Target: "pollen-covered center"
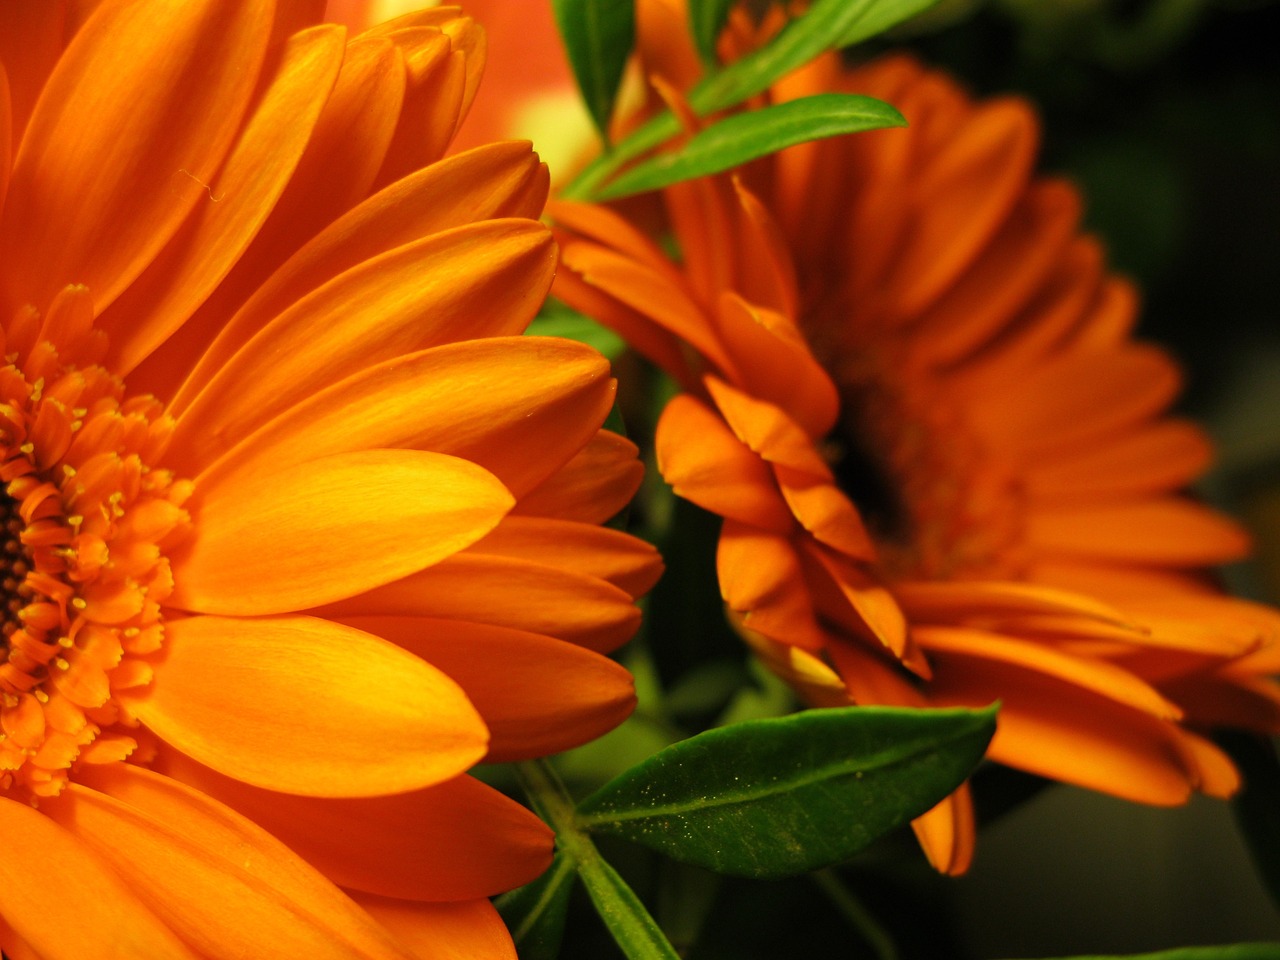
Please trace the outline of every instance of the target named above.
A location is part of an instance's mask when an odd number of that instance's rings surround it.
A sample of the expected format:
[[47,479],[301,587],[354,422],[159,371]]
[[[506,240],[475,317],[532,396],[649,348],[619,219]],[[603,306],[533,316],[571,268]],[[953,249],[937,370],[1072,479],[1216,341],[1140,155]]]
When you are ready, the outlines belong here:
[[25,605],[25,598],[30,598],[31,590],[25,583],[26,576],[32,570],[30,552],[22,541],[23,524],[18,511],[16,502],[6,495],[0,495],[0,525],[3,529],[3,546],[0,550],[0,587],[3,591],[4,605],[4,622],[0,632],[3,636],[0,660],[7,662],[9,658],[10,638],[22,626],[20,615]]
[[0,373],[0,521],[3,525],[0,582],[5,606],[0,656],[0,793],[31,801],[58,793],[78,764],[118,762],[137,749],[134,725],[119,695],[145,687],[151,680],[150,658],[163,642],[162,603],[173,590],[166,549],[187,530],[188,516],[181,506],[192,486],[155,467],[173,426],[151,397],[125,399],[123,382],[96,364],[106,344],[91,330],[92,310],[84,288],[67,288],[43,317],[30,307],[20,311],[5,331]]

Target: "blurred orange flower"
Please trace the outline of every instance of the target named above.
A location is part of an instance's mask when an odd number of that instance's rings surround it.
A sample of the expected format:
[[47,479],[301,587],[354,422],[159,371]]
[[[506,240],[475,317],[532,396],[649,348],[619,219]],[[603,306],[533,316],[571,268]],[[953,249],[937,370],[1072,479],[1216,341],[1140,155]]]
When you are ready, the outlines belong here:
[[[1012,97],[975,102],[946,77],[900,55],[849,71],[832,55],[792,75],[771,92],[775,101],[835,90],[872,94],[900,108],[910,127],[801,145],[731,176],[680,184],[665,191],[665,208],[683,260],[674,262],[647,236],[607,209],[558,202],[550,208],[562,231],[562,268],[552,292],[618,330],[685,387],[660,420],[656,442],[660,468],[677,493],[724,518],[717,559],[722,594],[746,637],[766,662],[818,704],[1003,705],[990,758],[1027,771],[1153,805],[1182,803],[1194,789],[1223,797],[1236,789],[1238,776],[1227,756],[1193,729],[1219,724],[1280,731],[1276,612],[1222,595],[1208,569],[1246,555],[1248,540],[1235,524],[1181,492],[1209,464],[1210,446],[1197,426],[1166,415],[1181,378],[1165,352],[1130,337],[1138,301],[1130,284],[1107,273],[1099,241],[1079,231],[1080,195],[1065,181],[1033,175],[1039,126],[1028,104]],[[639,7],[648,68],[671,92],[689,88],[699,69],[673,5],[653,0]],[[939,870],[961,873],[971,861],[974,828],[971,800],[964,788],[915,823],[923,847]]]
[[5,615],[0,684],[0,816],[9,849],[0,866],[0,948],[15,958],[258,956],[340,957],[515,956],[488,896],[531,880],[550,862],[551,833],[527,810],[464,774],[477,761],[537,756],[582,743],[621,722],[633,705],[630,676],[601,654],[625,642],[639,622],[634,602],[660,568],[652,548],[600,525],[630,499],[642,472],[631,443],[601,429],[615,389],[604,359],[572,342],[520,337],[551,283],[555,249],[540,216],[547,172],[526,145],[501,143],[440,160],[474,92],[482,62],[476,25],[447,8],[410,15],[347,41],[342,27],[316,23],[322,4],[240,0],[112,0],[0,5],[0,316],[3,320],[0,414]]

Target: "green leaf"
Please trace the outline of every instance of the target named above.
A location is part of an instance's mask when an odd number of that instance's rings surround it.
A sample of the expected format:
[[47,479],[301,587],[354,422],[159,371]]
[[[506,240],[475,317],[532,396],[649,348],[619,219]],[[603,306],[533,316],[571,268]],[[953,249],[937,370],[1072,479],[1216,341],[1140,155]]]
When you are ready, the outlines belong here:
[[555,17],[572,69],[588,110],[603,139],[608,143],[608,126],[624,68],[634,43],[634,0],[552,0]]
[[1152,953],[1110,956],[1092,955],[1067,958],[1060,958],[1060,960],[1280,960],[1280,943],[1247,943],[1219,946],[1180,948]]
[[732,875],[776,879],[845,861],[882,834],[925,812],[961,784],[979,762],[995,728],[995,706],[982,711],[855,707],[804,711],[789,717],[751,721],[712,730],[672,746],[614,779],[578,806],[579,825],[641,843],[678,860]]
[[626,347],[625,341],[613,331],[557,300],[548,299],[539,315],[532,320],[525,331],[525,335],[559,337],[575,340],[591,346],[612,362],[622,354]]
[[599,916],[628,960],[678,960],[678,955],[641,901],[611,865],[601,857],[597,856],[578,864],[579,874]]
[[576,875],[573,861],[562,853],[557,853],[550,867],[541,877],[525,886],[499,897],[495,904],[511,934],[520,960],[555,960],[559,955],[572,884]]
[[555,832],[561,855],[578,873],[599,915],[628,960],[677,960],[678,955],[644,905],[617,872],[603,859],[590,838],[579,826],[573,805],[553,767],[545,759],[516,764],[517,775],[535,811]]
[[1275,903],[1280,904],[1280,768],[1280,760],[1271,742],[1265,737],[1243,733],[1223,733],[1218,736],[1219,742],[1237,764],[1243,777],[1244,787],[1232,802],[1233,811],[1256,867]]
[[704,63],[711,65],[716,64],[716,41],[727,19],[733,0],[690,0],[689,7],[690,29],[695,46]]
[[871,6],[862,17],[858,18],[840,38],[835,46],[842,47],[851,46],[876,36],[899,24],[916,17],[933,7],[938,6],[941,0],[895,0],[895,2],[882,2]]
[[658,189],[674,183],[723,171],[796,144],[861,131],[905,125],[905,120],[896,109],[876,99],[864,95],[828,93],[810,96],[731,116],[698,132],[679,150],[654,157],[626,171],[600,191],[600,199],[613,199]]
[[[688,93],[688,105],[700,118],[733,106],[771,86],[778,79],[829,50],[870,37],[933,6],[939,0],[815,0],[806,13],[790,22],[766,45],[719,71],[709,75]],[[602,185],[621,166],[655,148],[680,132],[680,122],[667,110],[628,135],[613,152],[597,158],[560,192],[565,199],[597,199]]]
[[792,21],[767,45],[745,56],[725,69],[705,79],[690,92],[689,103],[700,116],[730,107],[766,89],[782,76],[802,66],[828,50],[852,44],[873,36],[933,5],[939,0],[816,0],[805,14]]

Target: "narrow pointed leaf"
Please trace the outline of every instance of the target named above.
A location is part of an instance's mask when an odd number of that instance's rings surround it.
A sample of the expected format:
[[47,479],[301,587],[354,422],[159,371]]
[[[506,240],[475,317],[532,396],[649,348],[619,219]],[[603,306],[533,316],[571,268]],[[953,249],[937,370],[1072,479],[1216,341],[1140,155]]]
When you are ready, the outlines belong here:
[[756,110],[733,115],[698,132],[679,151],[660,155],[638,164],[621,175],[601,191],[601,199],[613,199],[658,189],[677,182],[720,172],[799,143],[868,130],[905,125],[905,120],[897,110],[881,101],[861,95],[828,93],[793,100]]
[[520,960],[554,960],[558,957],[575,873],[573,860],[562,853],[558,853],[547,871],[534,881],[497,899],[496,906],[511,934]]
[[[745,56],[720,71],[711,73],[688,93],[688,105],[697,116],[704,117],[736,105],[771,86],[778,79],[829,50],[865,40],[935,5],[939,0],[816,0],[803,15],[793,20],[765,46]],[[560,192],[565,199],[594,199],[599,197],[601,184],[625,161],[638,157],[679,133],[681,124],[669,110],[635,130],[610,153],[598,158]]]
[[634,0],[553,0],[554,14],[577,82],[590,115],[606,142],[608,138],[608,126],[624,68],[634,42]]
[[697,50],[705,63],[713,66],[716,61],[716,41],[727,19],[733,0],[691,0],[689,7],[690,30]]
[[995,728],[995,707],[980,711],[853,707],[804,711],[788,717],[751,721],[709,731],[674,745],[612,780],[579,806],[579,823],[592,831],[620,836],[650,847],[680,861],[738,876],[776,878],[798,874],[846,860],[879,836],[925,812],[961,784],[979,762]]
[[554,770],[545,760],[521,763],[517,768],[518,777],[534,809],[555,831],[563,859],[577,871],[599,916],[628,960],[678,960],[678,955],[644,905],[622,878],[601,856],[589,836],[580,829],[572,802]]
[[598,856],[578,863],[579,874],[599,916],[628,960],[678,960],[678,955],[641,901],[612,866]]
[[816,0],[806,13],[789,23],[770,43],[704,80],[689,95],[690,104],[699,115],[724,109],[766,89],[781,77],[827,51],[870,38],[934,5],[939,0]]
[[899,24],[915,17],[939,3],[939,0],[893,0],[893,2],[882,2],[874,4],[860,17],[856,19],[840,37],[836,46],[841,47],[851,46],[876,36]]

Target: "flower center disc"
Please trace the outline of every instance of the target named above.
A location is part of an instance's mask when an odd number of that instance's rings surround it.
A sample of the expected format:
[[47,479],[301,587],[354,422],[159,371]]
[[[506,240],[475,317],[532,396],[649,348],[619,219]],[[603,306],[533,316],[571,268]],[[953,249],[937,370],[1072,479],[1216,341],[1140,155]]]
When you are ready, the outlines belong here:
[[0,361],[0,518],[4,526],[0,578],[5,603],[0,654],[0,793],[31,802],[60,792],[75,764],[121,762],[138,747],[136,725],[115,695],[151,683],[151,659],[163,641],[162,603],[173,590],[166,549],[185,533],[190,521],[182,505],[192,485],[151,466],[163,451],[173,425],[153,397],[123,399],[123,382],[85,356],[85,341],[57,344],[43,338],[50,330],[29,307],[7,328],[9,352]]

